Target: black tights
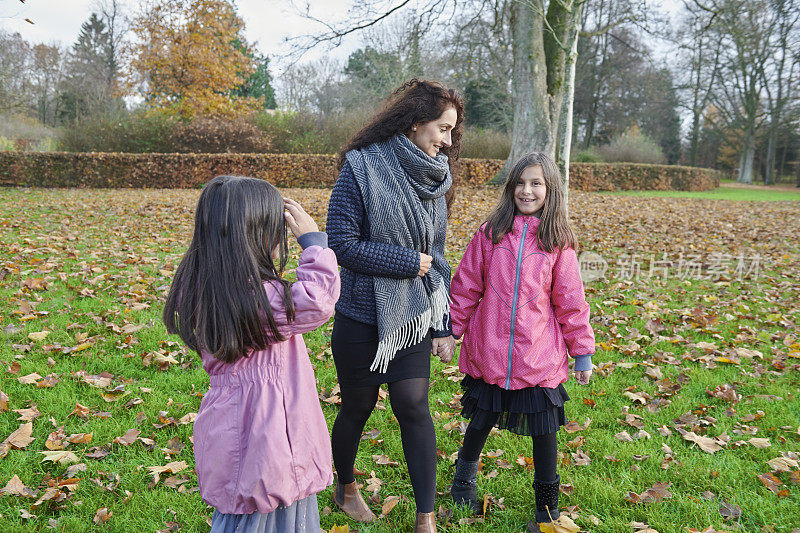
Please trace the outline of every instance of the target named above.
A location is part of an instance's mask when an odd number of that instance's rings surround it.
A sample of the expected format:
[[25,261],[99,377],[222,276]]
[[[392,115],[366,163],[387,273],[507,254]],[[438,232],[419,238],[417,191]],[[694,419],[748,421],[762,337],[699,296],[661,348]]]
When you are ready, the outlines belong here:
[[[557,443],[556,432],[533,437],[533,457],[535,473],[535,480],[545,483],[550,483],[556,481],[557,469]],[[493,426],[482,428],[474,428],[472,420],[466,430],[460,456],[466,461],[477,461]]]
[[[425,513],[433,512],[434,508],[436,465],[436,444],[434,426],[430,415],[428,399],[429,382],[428,378],[415,378],[389,383],[388,388],[392,410],[400,425],[402,444],[418,512]],[[340,484],[348,484],[354,482],[353,471],[357,450],[364,426],[377,401],[379,386],[357,387],[341,386],[341,407],[332,428],[332,445],[333,459]]]

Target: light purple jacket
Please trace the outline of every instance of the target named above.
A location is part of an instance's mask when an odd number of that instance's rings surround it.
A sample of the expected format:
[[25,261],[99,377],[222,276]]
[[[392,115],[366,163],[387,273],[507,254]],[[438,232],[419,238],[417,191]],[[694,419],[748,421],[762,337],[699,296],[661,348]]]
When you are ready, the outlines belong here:
[[464,336],[459,359],[460,372],[506,389],[514,390],[538,385],[551,388],[568,381],[568,353],[576,358],[575,370],[588,370],[592,369],[591,356],[595,351],[595,340],[575,251],[571,247],[547,252],[540,248],[536,237],[540,220],[534,216],[516,216],[511,230],[496,246],[484,234],[485,223],[476,233],[468,245],[451,284],[451,314],[454,337]]
[[[340,292],[340,281],[337,262],[332,249],[312,244],[302,252],[296,273],[298,281],[290,286],[296,313],[295,322],[287,324],[279,286],[266,282],[265,286],[279,330],[286,339],[230,364],[223,363],[208,354],[201,354],[204,368],[210,376],[210,388],[203,398],[194,427],[194,449],[199,487],[203,500],[221,513],[232,514],[267,513],[318,492],[333,484],[330,438],[320,405],[312,366],[301,334],[316,329],[331,317]],[[314,234],[323,237],[317,242],[326,243],[325,234]]]

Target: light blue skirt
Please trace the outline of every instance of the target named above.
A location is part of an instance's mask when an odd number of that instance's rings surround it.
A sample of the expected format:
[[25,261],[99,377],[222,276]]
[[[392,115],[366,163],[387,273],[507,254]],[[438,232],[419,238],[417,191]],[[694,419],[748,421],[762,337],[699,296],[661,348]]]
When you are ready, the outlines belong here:
[[320,533],[320,520],[316,493],[285,507],[280,506],[270,513],[234,514],[223,514],[215,510],[212,517],[211,533]]

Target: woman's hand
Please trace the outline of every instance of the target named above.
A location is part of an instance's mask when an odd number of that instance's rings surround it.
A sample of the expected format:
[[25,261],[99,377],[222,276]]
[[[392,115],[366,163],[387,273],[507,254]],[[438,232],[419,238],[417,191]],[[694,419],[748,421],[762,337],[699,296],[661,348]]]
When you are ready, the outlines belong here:
[[575,371],[576,382],[581,385],[587,385],[589,382],[592,374],[592,370],[588,370],[584,371]]
[[432,263],[432,256],[425,254],[420,252],[420,269],[417,276],[424,276],[428,272],[431,267]]
[[314,220],[303,208],[300,204],[293,200],[288,198],[284,198],[284,203],[285,209],[284,216],[287,224],[295,237],[297,238],[306,233],[319,231],[318,226]]
[[443,363],[449,363],[452,359],[455,353],[456,344],[452,335],[445,337],[432,339],[432,355],[438,356]]

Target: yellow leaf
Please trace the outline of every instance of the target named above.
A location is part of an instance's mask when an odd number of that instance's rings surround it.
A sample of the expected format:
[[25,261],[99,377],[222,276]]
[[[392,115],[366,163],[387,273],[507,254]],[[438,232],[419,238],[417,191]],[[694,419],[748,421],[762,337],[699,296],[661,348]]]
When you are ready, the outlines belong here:
[[37,341],[41,341],[43,340],[49,335],[50,331],[46,330],[42,330],[44,331],[37,332],[33,332],[27,335],[30,340]]
[[71,463],[78,462],[78,457],[74,453],[67,451],[48,451],[38,452],[45,456],[41,462],[49,461],[56,462],[63,464],[67,464]]
[[560,515],[559,518],[554,521],[546,523],[539,523],[540,530],[544,533],[577,533],[580,531],[580,527],[575,524],[567,515]]

